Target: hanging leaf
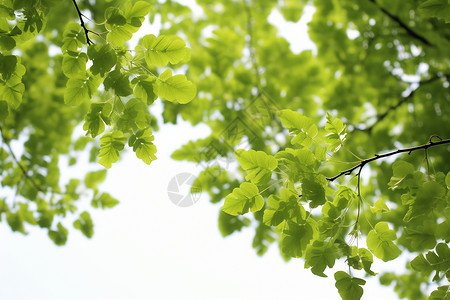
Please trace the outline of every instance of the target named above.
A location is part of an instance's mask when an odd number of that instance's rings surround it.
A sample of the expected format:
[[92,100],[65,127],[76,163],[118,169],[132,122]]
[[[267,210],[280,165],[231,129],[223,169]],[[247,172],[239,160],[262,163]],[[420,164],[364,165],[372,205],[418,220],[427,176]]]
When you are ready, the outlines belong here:
[[98,162],[107,168],[111,168],[112,163],[117,162],[120,156],[119,153],[124,147],[126,139],[121,131],[114,131],[111,133],[107,133],[103,135],[100,139],[100,151],[98,155],[99,159]]
[[173,102],[177,102],[181,104],[185,104],[191,101],[194,97],[196,93],[196,88],[191,81],[188,81],[184,75],[178,75],[172,76],[172,70],[168,69],[162,73],[156,81],[155,92],[158,96],[166,100]]
[[259,151],[238,149],[235,152],[236,157],[239,162],[241,166],[247,173],[246,180],[249,180],[256,185],[264,185],[268,183],[271,179],[272,171],[276,168],[278,164],[276,159],[272,156],[268,155],[263,151]]
[[169,62],[172,64],[176,64],[180,62],[185,58],[188,53],[188,49],[184,41],[180,37],[176,36],[168,36],[162,35],[157,38],[154,34],[143,36],[143,46],[148,50],[145,53],[145,59],[146,63],[150,66],[162,67],[166,66]]
[[363,290],[362,285],[365,285],[366,281],[360,278],[352,277],[345,272],[341,271],[337,271],[334,276],[336,281],[335,285],[340,295],[343,300],[360,300],[363,294]]
[[367,236],[367,245],[369,249],[376,257],[381,259],[385,261],[393,260],[401,254],[400,250],[392,241],[396,240],[396,235],[394,231],[389,229],[387,222],[380,222],[375,225],[374,230],[371,230]]
[[262,209],[264,205],[264,199],[259,193],[258,188],[254,184],[247,182],[243,182],[239,188],[235,188],[232,193],[225,198],[225,202],[222,208],[223,211],[231,215],[243,215],[249,211],[254,212],[258,211]]
[[136,152],[136,156],[147,164],[150,165],[152,161],[157,160],[155,155],[156,151],[156,147],[153,143],[154,137],[150,128],[139,131],[135,134],[130,137],[128,144],[131,147],[133,147],[133,151]]

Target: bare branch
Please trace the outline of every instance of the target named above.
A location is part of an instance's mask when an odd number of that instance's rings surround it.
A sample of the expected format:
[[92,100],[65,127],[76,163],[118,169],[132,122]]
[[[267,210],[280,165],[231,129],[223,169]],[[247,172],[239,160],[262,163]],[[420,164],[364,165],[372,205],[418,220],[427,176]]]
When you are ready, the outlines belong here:
[[408,26],[398,17],[393,15],[384,8],[379,5],[375,0],[368,0],[373,3],[387,16],[392,20],[394,21],[402,28],[411,36],[416,39],[421,41],[423,43],[428,46],[433,46],[434,48],[434,45],[430,43],[427,39],[420,35],[415,32]]

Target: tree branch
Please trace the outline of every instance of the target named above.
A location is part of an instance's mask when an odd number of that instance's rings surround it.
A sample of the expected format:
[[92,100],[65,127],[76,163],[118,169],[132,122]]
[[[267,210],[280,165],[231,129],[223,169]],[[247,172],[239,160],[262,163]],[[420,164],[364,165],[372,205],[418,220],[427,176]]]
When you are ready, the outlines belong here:
[[373,3],[387,16],[392,20],[394,21],[402,28],[411,36],[416,39],[421,41],[423,43],[428,46],[434,46],[434,45],[430,43],[427,39],[420,35],[415,32],[408,26],[398,17],[393,15],[384,8],[379,5],[375,0],[368,0]]
[[247,0],[243,0],[243,2],[247,18],[247,34],[249,35],[249,39],[247,45],[252,65],[256,77],[258,92],[258,94],[261,87],[261,80],[256,59],[254,43],[253,36],[253,23],[252,25],[253,19],[251,9],[249,5],[247,4]]
[[[360,163],[349,169],[343,171],[336,175],[332,177],[328,177],[327,180],[331,182],[344,175],[350,175],[354,170],[359,169],[358,177],[361,172],[363,167],[367,164],[373,161],[394,155],[407,152],[409,154],[414,151],[422,149],[426,150],[431,147],[434,146],[446,144],[450,144],[450,139],[442,140],[437,142],[433,142],[430,137],[430,141],[426,144],[409,148],[399,149],[389,152],[382,154],[375,154],[375,156],[368,159],[363,159]],[[358,180],[359,182],[359,177]]]
[[15,155],[8,141],[4,138],[2,130],[2,128],[0,125],[0,135],[5,143],[11,156],[25,177],[32,185],[37,191],[44,192],[44,190],[35,182],[33,178],[29,176],[27,171],[25,168],[19,161]]
[[386,111],[380,114],[377,114],[375,123],[374,123],[370,126],[364,129],[362,129],[359,127],[355,127],[356,130],[365,131],[369,132],[370,133],[377,124],[387,117],[390,112],[394,111],[398,108],[403,104],[408,102],[411,98],[412,99],[415,93],[418,89],[439,79],[443,78],[447,78],[449,77],[448,73],[443,75],[437,75],[431,78],[418,82],[419,86],[415,89],[411,91],[408,95],[404,97],[395,104],[390,106]]
[[84,29],[86,40],[87,45],[91,45],[94,43],[89,39],[88,34],[90,31],[87,29],[83,20],[83,15],[79,9],[79,8],[75,0],[72,0],[74,5],[76,9],[80,20],[80,24],[83,29]]

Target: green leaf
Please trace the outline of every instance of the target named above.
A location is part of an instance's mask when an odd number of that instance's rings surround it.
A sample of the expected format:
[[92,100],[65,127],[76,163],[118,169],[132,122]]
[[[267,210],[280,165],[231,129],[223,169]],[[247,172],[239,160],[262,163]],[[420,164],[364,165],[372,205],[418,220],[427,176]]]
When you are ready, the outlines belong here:
[[88,48],[87,54],[89,58],[93,61],[93,63],[90,69],[94,75],[99,74],[102,76],[106,73],[110,71],[112,67],[116,64],[117,60],[117,55],[113,48],[109,45],[93,45]]
[[84,181],[86,187],[92,189],[97,189],[97,186],[102,182],[103,182],[106,177],[106,170],[101,170],[97,171],[93,171],[86,174]]
[[166,66],[169,62],[172,64],[176,64],[182,61],[186,56],[188,52],[185,42],[181,38],[177,36],[168,36],[162,35],[158,37],[152,34],[143,37],[143,46],[148,50],[145,53],[145,59],[146,63],[150,66],[162,67]]
[[85,53],[81,52],[75,52],[68,50],[67,50],[63,57],[62,69],[65,75],[70,78],[83,76],[86,72],[86,66],[88,59],[87,55]]
[[292,182],[297,182],[310,177],[315,173],[320,163],[315,157],[313,153],[310,149],[294,149],[288,148],[283,151],[278,152],[275,157],[278,161],[278,166],[284,176]]
[[394,162],[392,166],[393,171],[393,175],[389,183],[388,184],[391,188],[393,190],[405,188],[409,187],[409,182],[406,180],[411,177],[415,170],[414,169],[413,165],[409,163],[404,161],[399,160]]
[[58,223],[56,231],[50,230],[48,231],[48,235],[51,240],[57,245],[60,246],[65,244],[67,240],[68,232],[68,230],[60,223]]
[[323,277],[327,277],[323,272],[327,266],[331,269],[334,265],[337,257],[336,249],[332,245],[330,246],[328,242],[320,241],[317,240],[313,242],[313,244],[308,246],[305,256],[305,268],[311,268],[311,272],[316,275]]
[[0,49],[7,51],[11,51],[12,50],[16,47],[16,42],[13,37],[0,35]]
[[270,195],[267,201],[267,205],[270,206],[264,210],[263,223],[269,226],[277,226],[284,221],[291,221],[297,223],[303,223],[306,219],[306,212],[302,205],[298,200],[298,195],[287,189],[280,189],[280,196],[274,195]]
[[392,241],[396,240],[396,235],[394,231],[389,229],[387,222],[380,222],[375,225],[374,230],[371,230],[367,236],[367,245],[369,249],[376,257],[381,259],[385,261],[393,260],[401,254],[400,250]]
[[326,136],[326,141],[330,144],[327,149],[333,152],[337,152],[341,147],[346,139],[347,131],[346,125],[343,125],[342,121],[338,118],[334,118],[330,113],[327,113],[327,118],[326,116],[327,121],[325,125],[325,129],[328,133]]
[[132,7],[130,2],[129,6],[126,8],[125,13],[126,17],[127,15],[127,19],[138,18],[144,18],[150,11],[152,7],[152,5],[151,4],[144,1],[137,1]]
[[372,253],[368,250],[364,248],[357,248],[356,246],[352,246],[349,253],[347,253],[347,262],[349,266],[350,267],[359,270],[364,269],[368,275],[376,275],[376,273],[375,273],[370,269],[373,262],[373,257]]
[[285,226],[285,228],[282,232],[280,240],[280,249],[282,254],[285,258],[294,257],[298,258],[303,256],[303,253],[312,240],[317,233],[317,225],[313,219],[309,218],[304,224],[299,224],[292,222],[288,221]]
[[93,138],[100,134],[104,132],[105,128],[105,125],[103,121],[101,116],[101,112],[104,106],[104,103],[91,103],[90,110],[86,115],[85,118],[85,122],[83,126],[83,130],[87,130],[86,135],[91,135]]
[[447,278],[447,280],[450,279],[450,250],[448,245],[444,243],[439,243],[436,247],[434,252],[430,251],[426,254],[426,258],[432,268],[437,271],[435,278],[439,280],[439,276],[438,272],[442,272]]
[[105,77],[104,84],[106,90],[110,89],[114,90],[114,93],[119,96],[127,96],[131,94],[132,94],[133,90],[132,90],[130,85],[129,76],[126,74],[121,73],[120,69],[116,69],[110,72],[109,72],[107,76]]
[[58,156],[54,156],[51,161],[48,167],[48,170],[46,178],[46,182],[50,188],[51,187],[55,188],[59,187],[60,172],[58,164]]
[[422,253],[417,256],[411,261],[411,267],[415,270],[423,273],[429,276],[433,270],[433,268],[430,264],[425,258],[423,254]]
[[[4,81],[0,83],[0,97],[7,102],[10,107],[14,109],[18,109],[22,101],[22,96],[25,90],[25,86],[22,82],[22,77],[26,71],[25,67],[21,64],[19,59],[8,58],[11,56],[2,56],[3,60],[1,68],[2,68],[2,76]],[[16,62],[13,68],[12,64],[15,60]]]
[[225,237],[237,231],[240,231],[242,228],[250,225],[250,220],[244,217],[240,216],[233,216],[226,213],[222,211],[219,212],[218,225],[219,229],[222,236]]
[[436,234],[435,236],[436,228],[436,223],[429,218],[424,220],[422,219],[417,219],[412,222],[409,222],[404,228],[401,238],[401,243],[406,247],[412,251],[413,248],[416,251],[421,251],[434,248],[436,245]]
[[133,34],[137,29],[126,22],[126,18],[123,12],[119,9],[115,7],[109,7],[105,12],[105,18],[107,21],[105,25],[106,29],[110,31],[106,37],[107,42],[115,46],[122,46],[126,41],[130,40]]
[[154,91],[154,84],[156,81],[156,77],[152,76],[140,76],[136,78],[135,78],[130,82],[134,85],[134,89],[133,94],[134,92],[135,97],[142,99],[142,101],[148,105],[152,104],[155,100],[156,100],[157,96]]
[[91,202],[91,204],[94,208],[98,208],[100,207],[103,209],[107,208],[111,208],[115,206],[119,203],[119,201],[111,196],[107,193],[102,193],[99,197],[95,197]]
[[8,103],[5,101],[0,100],[0,122],[4,122],[9,114]]
[[442,185],[438,183],[433,181],[429,181],[424,183],[418,190],[415,198],[410,205],[408,210],[404,218],[405,221],[408,222],[415,218],[419,216],[425,215],[430,212],[434,209],[438,207],[445,202],[444,195],[445,197],[446,189]]
[[127,21],[125,17],[122,13],[118,8],[114,8],[112,9],[111,9],[106,20],[106,23],[109,25],[123,25],[127,23]]
[[74,221],[73,226],[77,229],[81,231],[86,237],[90,238],[92,237],[94,232],[93,229],[93,225],[92,220],[88,212],[84,211],[80,215],[78,219]]
[[191,101],[194,97],[196,93],[196,88],[191,81],[188,81],[184,75],[178,75],[172,76],[172,72],[169,68],[159,76],[156,82],[155,89],[155,93],[160,97],[166,100],[173,102],[175,101],[181,104],[185,104]]
[[430,0],[423,2],[419,7],[419,12],[421,12],[424,16],[429,17],[435,17],[444,19],[446,23],[450,23],[450,3],[446,0]]
[[306,117],[299,113],[288,109],[277,111],[277,114],[284,126],[288,129],[291,134],[296,136],[291,140],[291,144],[299,144],[307,148],[308,148],[314,143],[314,139],[318,133],[318,129],[314,122],[311,118]]
[[67,50],[74,52],[78,52],[78,48],[82,47],[86,42],[86,39],[84,31],[80,24],[75,22],[70,22],[65,28],[63,34],[63,45],[61,48],[64,54]]
[[133,6],[131,2],[127,2],[123,11],[113,6],[105,10],[105,18],[107,21],[105,25],[106,29],[110,31],[106,37],[107,42],[115,46],[122,46],[126,41],[130,40],[133,34],[140,28],[145,17],[149,12],[152,6],[144,1],[138,1]]
[[37,220],[37,224],[42,228],[50,228],[53,222],[55,212],[51,210],[40,210],[38,209],[39,216]]
[[26,234],[25,229],[23,223],[23,217],[21,213],[19,212],[14,212],[16,213],[10,212],[6,212],[6,220],[12,231],[17,232],[15,231],[20,232],[24,234]]
[[273,156],[269,155],[262,151],[259,151],[238,149],[235,152],[236,157],[239,162],[241,166],[247,173],[245,179],[250,181],[256,185],[263,185],[267,184],[270,180],[272,175],[273,170],[275,170],[278,165],[277,160]]
[[370,207],[371,212],[375,214],[377,216],[383,213],[389,212],[389,208],[388,207],[382,199],[380,199],[376,201],[373,207]]
[[99,159],[98,162],[107,168],[111,168],[112,163],[117,162],[120,156],[119,153],[124,147],[126,139],[121,131],[114,131],[111,133],[107,133],[103,135],[100,139],[100,151],[98,155]]
[[126,103],[124,111],[120,117],[117,121],[117,127],[124,132],[128,132],[134,129],[143,129],[148,128],[151,124],[149,117],[149,113],[148,113],[146,105],[141,101],[135,98],[132,98]]
[[433,291],[428,299],[431,300],[450,300],[450,285],[439,286],[436,290]]
[[361,260],[363,267],[367,274],[372,275],[377,275],[371,270],[371,266],[373,262],[373,257],[372,253],[368,250],[364,248],[359,248],[358,250],[358,254]]
[[308,201],[312,201],[309,204],[311,208],[314,208],[324,204],[326,201],[325,194],[325,190],[322,183],[317,179],[311,176],[311,177],[303,180],[301,185],[302,191],[302,198]]
[[243,215],[249,211],[254,212],[258,211],[262,209],[264,205],[264,198],[259,194],[259,190],[254,184],[247,182],[243,182],[239,188],[235,188],[232,193],[225,198],[225,202],[222,208],[223,211],[231,215]]
[[81,104],[86,101],[89,101],[93,94],[97,89],[100,84],[100,78],[93,76],[89,75],[86,77],[76,77],[70,78],[67,82],[66,89],[64,95],[64,102],[69,105],[76,106]]
[[352,277],[345,272],[341,271],[337,271],[334,276],[336,281],[335,285],[340,295],[343,300],[360,300],[363,294],[363,290],[362,285],[365,285],[366,281],[360,278]]
[[133,151],[135,152],[137,157],[142,160],[147,164],[150,165],[152,161],[157,160],[155,155],[156,151],[156,147],[153,143],[154,137],[150,128],[139,131],[135,134],[131,136],[128,143],[130,147],[133,147]]
[[0,52],[0,73],[2,76],[3,80],[7,81],[15,71],[18,63],[18,58],[14,55],[2,55]]

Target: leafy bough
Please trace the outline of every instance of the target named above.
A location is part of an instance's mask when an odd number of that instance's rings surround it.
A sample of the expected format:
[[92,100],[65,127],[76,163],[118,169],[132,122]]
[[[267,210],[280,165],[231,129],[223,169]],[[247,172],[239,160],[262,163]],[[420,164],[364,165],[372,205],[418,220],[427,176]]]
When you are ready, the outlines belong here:
[[[361,159],[352,167],[344,170],[333,176],[326,177],[323,170],[330,158],[341,149],[346,149],[344,143],[347,137],[347,128],[340,120],[328,114],[324,130],[320,130],[312,119],[290,110],[278,111],[278,117],[293,136],[289,146],[273,155],[260,151],[238,149],[235,155],[246,174],[244,182],[224,199],[223,212],[233,216],[262,212],[264,224],[273,228],[278,235],[280,252],[285,259],[302,257],[305,261],[305,268],[310,268],[315,275],[326,277],[325,270],[333,267],[337,259],[344,258],[350,269],[364,270],[365,274],[371,276],[377,275],[371,268],[374,256],[386,262],[397,258],[401,253],[400,247],[419,252],[436,247],[437,255],[431,251],[425,256],[421,253],[412,262],[412,269],[427,274],[436,271],[435,282],[441,282],[440,272],[450,277],[449,269],[436,262],[444,260],[449,250],[447,245],[438,240],[449,242],[448,228],[448,201],[450,185],[450,173],[425,177],[421,171],[417,171],[409,162],[398,160],[393,164],[393,175],[388,185],[392,191],[402,191],[401,202],[397,204],[395,199],[389,200],[398,205],[398,212],[391,211],[382,198],[373,203],[363,197],[361,190],[361,173],[364,167],[374,161],[404,153],[412,153],[423,149],[428,165],[428,149],[450,144],[450,140],[432,136],[427,144],[377,154],[367,159]],[[343,300],[361,299],[365,279],[354,277],[351,272],[338,271],[334,275],[338,292]],[[416,232],[423,232],[423,220],[434,222],[438,229],[425,245],[420,241],[424,238]],[[356,171],[356,190],[346,184],[333,187],[329,184]],[[358,243],[362,236],[366,237],[367,250]],[[280,194],[273,194],[271,188],[281,184]],[[445,286],[441,286],[433,294],[441,293]],[[402,218],[392,219],[394,214],[401,214]],[[398,227],[404,228],[398,238]],[[370,209],[362,210],[365,202]],[[437,220],[443,217],[447,219],[444,223]],[[322,213],[312,210],[320,208]],[[267,195],[267,204],[263,201]],[[271,179],[277,179],[271,184]]]
[[[67,104],[77,106],[94,99],[98,88],[102,82],[106,91],[101,98],[106,100],[92,101],[83,127],[92,138],[101,135],[100,144],[99,163],[108,168],[119,159],[121,151],[124,147],[127,138],[129,145],[141,160],[148,164],[155,160],[156,148],[153,143],[152,126],[152,117],[146,108],[159,97],[168,101],[181,104],[189,103],[196,95],[196,88],[183,74],[172,75],[172,70],[168,69],[156,76],[156,67],[166,67],[169,63],[173,66],[186,62],[190,54],[190,49],[186,47],[186,43],[179,37],[162,35],[158,37],[152,34],[146,35],[142,38],[142,45],[133,50],[127,50],[125,44],[140,27],[151,6],[147,2],[139,1],[133,4],[128,1],[123,11],[115,7],[108,8],[105,12],[105,26],[107,30],[101,34],[88,29],[84,21],[85,16],[80,10],[75,0],[73,0],[81,24],[69,23],[64,32],[63,43],[63,70],[68,79],[64,99]],[[88,33],[94,34],[102,39],[106,44],[94,44]],[[135,142],[136,136],[140,135],[145,132],[145,143]],[[86,52],[82,50],[85,43],[89,46]],[[93,63],[87,70],[86,67],[89,60]],[[112,128],[108,133],[104,133],[107,127]],[[106,33],[106,40],[101,36]]]

